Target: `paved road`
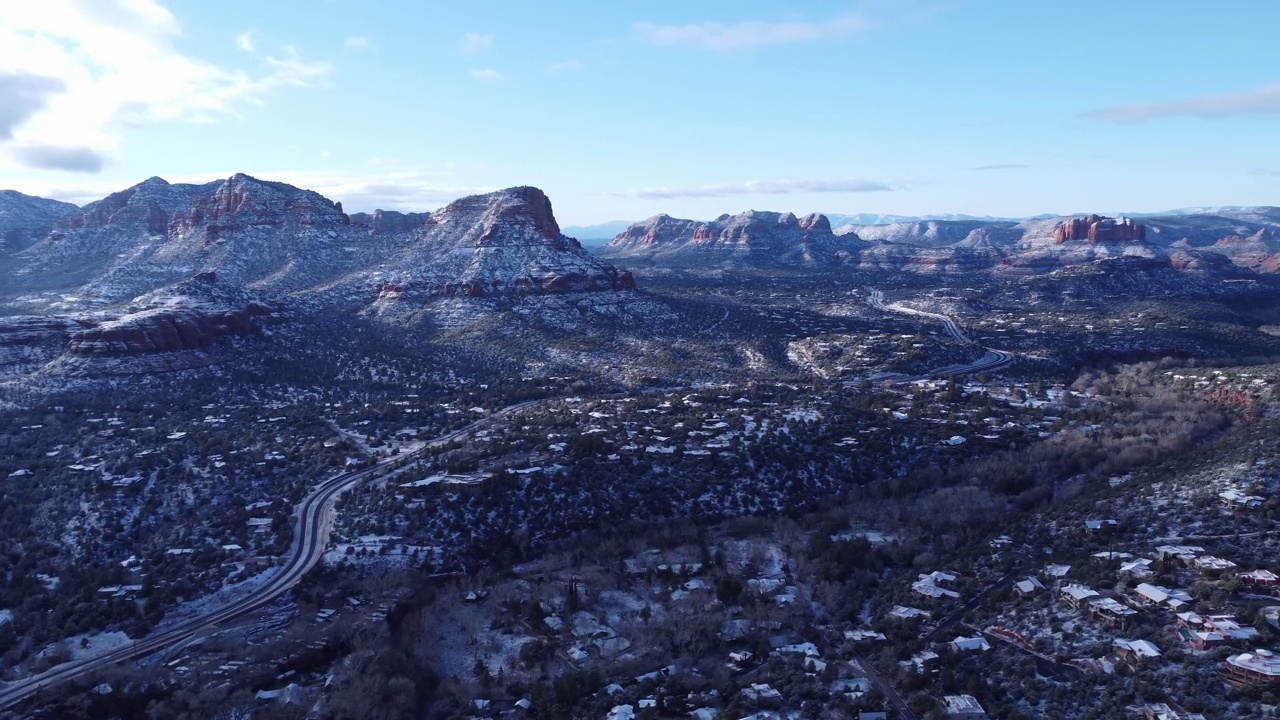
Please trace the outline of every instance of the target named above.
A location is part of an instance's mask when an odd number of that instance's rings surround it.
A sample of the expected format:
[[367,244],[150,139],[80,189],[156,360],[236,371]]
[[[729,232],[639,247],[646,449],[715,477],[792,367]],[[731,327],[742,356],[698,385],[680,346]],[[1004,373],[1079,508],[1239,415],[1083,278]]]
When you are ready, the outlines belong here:
[[[898,378],[895,382],[909,382],[947,375],[961,375],[994,370],[1009,365],[1014,359],[1013,354],[998,349],[983,347],[984,355],[974,362],[947,366],[933,370],[923,375]],[[957,342],[968,345],[978,345],[967,337],[951,317],[941,314],[922,311],[896,304],[885,304],[883,292],[872,288],[869,303],[877,309],[887,312],[894,312],[928,318],[941,323],[947,335]]]
[[539,401],[526,401],[497,411],[464,427],[433,439],[417,451],[386,460],[372,467],[338,475],[323,481],[297,506],[294,539],[291,555],[270,579],[247,595],[200,616],[180,623],[148,637],[97,656],[61,664],[45,672],[8,685],[0,690],[0,710],[7,710],[46,688],[62,682],[79,678],[105,666],[146,656],[209,631],[221,624],[244,616],[270,603],[291,589],[320,561],[327,547],[337,499],[343,492],[360,484],[395,463],[410,460],[439,446],[461,438],[494,419],[534,405]]
[[888,702],[897,708],[901,720],[918,720],[918,718],[895,689],[866,658],[859,655],[854,657],[859,666],[867,676],[880,690]]

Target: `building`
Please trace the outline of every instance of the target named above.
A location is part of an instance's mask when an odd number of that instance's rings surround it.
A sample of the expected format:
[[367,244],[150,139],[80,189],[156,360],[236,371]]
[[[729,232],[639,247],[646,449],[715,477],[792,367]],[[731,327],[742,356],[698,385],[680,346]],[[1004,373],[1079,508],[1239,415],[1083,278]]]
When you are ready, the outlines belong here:
[[986,712],[975,698],[970,695],[943,696],[945,711],[948,717],[960,720],[975,720],[988,717]]
[[961,636],[956,638],[949,644],[952,650],[958,652],[982,652],[992,649],[987,640],[982,635],[977,635],[973,637],[965,637]]
[[1177,590],[1142,582],[1135,588],[1133,596],[1139,604],[1155,606],[1166,606],[1176,611],[1182,610],[1191,604],[1192,600],[1191,596],[1183,590]]
[[1148,661],[1160,658],[1162,654],[1158,647],[1146,640],[1133,640],[1115,639],[1113,643],[1113,653],[1117,659],[1131,666],[1135,667]]
[[916,608],[897,605],[888,612],[888,616],[895,619],[904,620],[917,619],[915,618],[927,619],[931,616],[929,612]]
[[1163,545],[1156,548],[1156,553],[1158,558],[1164,560],[1176,559],[1184,563],[1189,564],[1195,560],[1197,556],[1205,551],[1204,547],[1194,546]]
[[1090,533],[1097,534],[1108,532],[1117,528],[1119,524],[1117,520],[1113,519],[1088,519],[1084,522],[1086,530]]
[[1062,565],[1050,564],[1045,567],[1044,572],[1044,577],[1054,580],[1059,580],[1066,577],[1070,570],[1071,566],[1069,565]]
[[1154,574],[1151,568],[1152,560],[1143,558],[1139,558],[1122,564],[1120,568],[1120,573],[1143,579],[1150,577]]
[[1185,710],[1166,703],[1157,703],[1142,705],[1142,720],[1206,720],[1204,715],[1197,713],[1191,713]]
[[1091,612],[1099,621],[1109,628],[1123,628],[1129,618],[1137,615],[1137,611],[1120,603],[1113,599],[1099,596],[1088,600],[1088,605]]
[[1197,558],[1194,562],[1194,566],[1202,571],[1205,575],[1216,576],[1234,569],[1238,566],[1232,561],[1208,555],[1204,555]]
[[1059,591],[1060,598],[1070,606],[1075,609],[1080,609],[1083,603],[1087,602],[1091,598],[1098,597],[1098,593],[1087,586],[1071,583],[1063,586]]
[[1268,569],[1260,569],[1240,574],[1237,576],[1243,583],[1257,587],[1273,587],[1280,586],[1280,576]]
[[1280,661],[1271,650],[1259,649],[1251,653],[1242,653],[1227,658],[1220,671],[1224,681],[1238,688],[1253,687],[1280,687]]
[[935,599],[941,599],[945,598],[954,599],[959,597],[958,593],[940,585],[955,580],[956,575],[941,571],[935,571],[928,574],[920,574],[917,581],[912,586],[912,590],[918,594]]
[[909,660],[900,661],[898,664],[905,672],[913,672],[919,674],[926,674],[937,672],[940,666],[940,656],[936,653],[930,650],[926,650],[912,656]]
[[1261,507],[1265,502],[1265,498],[1254,495],[1248,495],[1235,488],[1219,493],[1219,496],[1225,506],[1233,510],[1250,509]]
[[1046,589],[1044,585],[1035,577],[1029,577],[1021,581],[1015,583],[1015,592],[1022,598],[1033,596]]

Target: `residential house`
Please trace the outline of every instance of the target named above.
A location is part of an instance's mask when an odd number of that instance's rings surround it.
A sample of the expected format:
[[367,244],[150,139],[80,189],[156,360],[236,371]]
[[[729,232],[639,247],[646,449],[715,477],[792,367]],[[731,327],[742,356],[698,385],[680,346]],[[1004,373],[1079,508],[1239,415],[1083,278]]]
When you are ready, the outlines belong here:
[[926,674],[935,672],[939,669],[940,663],[940,656],[932,651],[926,650],[912,656],[909,660],[900,661],[898,664],[904,671],[913,672],[920,674]]
[[1211,576],[1217,576],[1227,571],[1234,570],[1237,566],[1235,562],[1209,555],[1204,555],[1197,558],[1193,564],[1206,575]]
[[1066,577],[1070,570],[1071,565],[1064,565],[1050,564],[1045,567],[1043,572],[1045,577],[1054,581],[1060,580]]
[[1137,616],[1137,611],[1118,602],[1112,598],[1098,596],[1088,600],[1088,605],[1091,613],[1106,626],[1112,628],[1123,628],[1130,617]]
[[1044,585],[1035,577],[1029,577],[1016,583],[1014,587],[1015,591],[1019,596],[1024,598],[1033,596],[1046,589]]
[[1206,550],[1202,547],[1196,546],[1164,545],[1156,548],[1157,557],[1162,560],[1177,560],[1186,564],[1193,563],[1197,556]]
[[1119,524],[1117,520],[1113,519],[1086,519],[1084,523],[1086,530],[1092,534],[1099,534],[1111,531],[1117,528]]
[[928,574],[920,574],[917,581],[912,586],[912,590],[918,594],[929,598],[938,599],[948,598],[955,599],[959,597],[958,593],[940,585],[944,583],[954,581],[957,576],[941,571],[935,571]]
[[1120,568],[1120,573],[1129,575],[1136,578],[1143,579],[1153,576],[1154,572],[1151,568],[1152,560],[1143,558],[1133,560],[1123,563]]
[[991,649],[989,642],[981,635],[977,635],[973,637],[965,637],[961,636],[956,638],[949,644],[952,650],[956,652],[984,652]]
[[987,717],[986,712],[975,698],[970,695],[955,695],[951,696],[944,696],[943,700],[945,712],[948,718],[954,718],[958,720],[976,720]]
[[1059,591],[1060,597],[1070,606],[1075,609],[1080,609],[1083,603],[1087,602],[1091,598],[1098,597],[1098,593],[1092,589],[1083,585],[1071,583],[1063,586]]
[[1184,612],[1177,615],[1178,628],[1177,633],[1181,639],[1198,652],[1230,642],[1246,642],[1255,639],[1259,634],[1256,628],[1241,625],[1233,615],[1220,615],[1202,616],[1193,612]]
[[1207,720],[1203,714],[1189,712],[1183,709],[1172,706],[1166,703],[1157,703],[1142,705],[1142,720]]
[[1249,495],[1237,489],[1234,488],[1218,494],[1225,506],[1233,510],[1239,510],[1252,509],[1260,507],[1265,503],[1265,498],[1254,495]]
[[1237,575],[1242,582],[1250,586],[1270,588],[1280,586],[1280,576],[1268,569],[1259,569]]
[[931,615],[926,611],[911,607],[896,605],[888,613],[889,617],[902,620],[907,620],[917,618],[928,619]]
[[1113,643],[1113,653],[1118,660],[1134,667],[1151,660],[1160,658],[1162,654],[1158,647],[1146,640],[1133,640],[1115,639]]
[[1280,687],[1280,661],[1271,650],[1259,649],[1251,653],[1242,653],[1227,658],[1220,671],[1222,678],[1228,683],[1238,688],[1253,687]]
[[1181,611],[1190,605],[1193,600],[1189,594],[1182,590],[1171,589],[1147,583],[1141,583],[1135,589],[1133,595],[1139,604],[1154,606],[1165,606],[1176,611]]

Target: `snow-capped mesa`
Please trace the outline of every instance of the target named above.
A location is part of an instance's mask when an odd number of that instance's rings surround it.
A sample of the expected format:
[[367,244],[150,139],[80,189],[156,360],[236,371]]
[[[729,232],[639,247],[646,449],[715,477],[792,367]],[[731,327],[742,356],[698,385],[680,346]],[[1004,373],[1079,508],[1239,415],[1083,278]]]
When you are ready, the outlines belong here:
[[753,211],[723,216],[709,222],[678,219],[662,214],[632,225],[613,239],[603,250],[605,255],[632,258],[661,258],[699,262],[723,263],[820,265],[845,262],[863,246],[855,232],[837,237],[825,215],[811,214],[799,218],[791,213]]
[[629,227],[599,251],[602,256],[689,270],[714,272],[734,267],[768,268],[825,267],[931,274],[991,273],[1035,276],[1077,266],[1123,259],[1139,260],[1176,271],[1235,277],[1243,274],[1280,272],[1280,208],[1233,208],[1201,214],[1175,213],[1135,217],[1110,217],[1094,214],[1075,216],[1039,216],[1022,220],[970,218],[914,220],[866,225],[845,225],[832,232],[824,216],[752,212],[702,222],[659,215]]
[[76,206],[70,203],[27,195],[11,190],[0,190],[0,255],[22,250],[46,236],[60,219],[80,209]]
[[375,272],[384,285],[381,292],[402,298],[473,297],[563,294],[634,290],[635,285],[632,275],[592,256],[577,241],[562,234],[555,219],[550,201],[541,190],[531,187],[515,187],[487,194],[462,198],[431,214],[410,236],[405,247]]

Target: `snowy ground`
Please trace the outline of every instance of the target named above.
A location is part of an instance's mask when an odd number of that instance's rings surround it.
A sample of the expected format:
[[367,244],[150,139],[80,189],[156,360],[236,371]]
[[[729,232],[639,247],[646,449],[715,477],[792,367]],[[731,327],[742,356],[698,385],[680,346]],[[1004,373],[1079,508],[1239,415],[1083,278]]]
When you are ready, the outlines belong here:
[[279,568],[273,567],[235,584],[227,586],[212,594],[183,603],[178,607],[167,612],[157,629],[163,629],[211,612],[248,594],[265,583],[276,574]]
[[112,631],[112,632],[78,635],[67,639],[67,643],[71,651],[72,659],[76,660],[96,656],[130,643],[134,641],[123,631]]
[[347,564],[374,565],[401,567],[418,567],[424,559],[430,557],[435,562],[439,560],[441,549],[437,547],[413,545],[401,542],[402,538],[395,536],[364,535],[351,542],[338,543],[324,554],[323,563],[332,566]]

